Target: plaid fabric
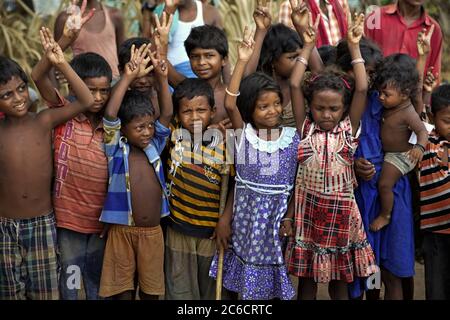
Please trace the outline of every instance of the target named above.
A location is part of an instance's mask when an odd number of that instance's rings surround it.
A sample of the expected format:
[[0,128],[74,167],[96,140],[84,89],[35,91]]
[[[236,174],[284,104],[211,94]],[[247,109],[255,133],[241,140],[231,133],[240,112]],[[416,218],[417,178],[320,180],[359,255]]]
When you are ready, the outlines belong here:
[[55,300],[59,299],[58,285],[58,276],[57,243],[54,213],[48,214],[50,215],[27,219],[13,219],[0,217],[0,300],[23,300],[27,299],[38,300]]
[[[125,137],[121,136],[120,132],[121,124],[120,119],[113,121],[109,121],[103,118],[105,152],[108,158],[108,166],[109,180],[108,191],[102,213],[99,220],[106,223],[134,226],[134,221],[132,215],[131,196],[128,159],[129,153],[129,147]],[[170,213],[163,167],[160,155],[165,146],[167,137],[170,135],[170,129],[165,127],[159,121],[155,121],[155,133],[149,145],[143,150],[146,154],[149,161],[153,166],[162,188],[161,217],[168,216]]]
[[[327,32],[328,38],[331,45],[335,45],[345,36],[341,34],[337,19],[333,11],[333,6],[330,2],[326,1],[327,12],[325,15],[322,11],[322,15],[321,23],[323,23]],[[279,13],[279,22],[293,29],[294,29],[291,18],[292,9],[289,0],[285,0],[280,6]],[[338,0],[343,9],[347,16],[350,12],[347,0]],[[314,0],[317,5],[320,9],[320,0]]]

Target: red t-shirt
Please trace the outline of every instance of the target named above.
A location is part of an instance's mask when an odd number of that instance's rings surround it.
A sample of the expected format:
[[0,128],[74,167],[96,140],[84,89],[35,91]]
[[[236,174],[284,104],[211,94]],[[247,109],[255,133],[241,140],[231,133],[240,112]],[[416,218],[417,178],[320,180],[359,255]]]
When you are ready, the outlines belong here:
[[422,8],[422,16],[408,26],[405,20],[400,14],[396,4],[391,4],[380,8],[371,13],[366,19],[365,24],[365,35],[377,43],[383,51],[383,55],[386,56],[396,53],[402,53],[407,54],[416,59],[418,58],[417,39],[418,34],[424,27],[428,31],[433,23],[435,27],[431,40],[431,50],[426,61],[425,74],[432,65],[434,68],[433,74],[440,74],[441,66],[441,60],[443,41],[441,29],[438,23],[433,19]]

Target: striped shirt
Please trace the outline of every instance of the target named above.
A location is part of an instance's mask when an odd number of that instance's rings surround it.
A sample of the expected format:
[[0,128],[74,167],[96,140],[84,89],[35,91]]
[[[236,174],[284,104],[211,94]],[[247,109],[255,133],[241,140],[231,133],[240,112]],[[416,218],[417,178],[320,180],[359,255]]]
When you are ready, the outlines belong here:
[[[121,123],[120,119],[113,121],[109,121],[103,118],[105,152],[108,159],[108,166],[109,180],[108,191],[101,216],[100,221],[107,223],[134,226],[134,222],[132,213],[130,179],[129,178],[129,166],[128,159],[130,148],[125,137],[120,134]],[[156,175],[162,187],[161,217],[169,216],[169,211],[163,166],[160,155],[164,148],[166,143],[166,139],[170,134],[170,129],[165,127],[157,120],[155,123],[155,133],[149,145],[143,149],[150,163],[154,167]]]
[[430,135],[423,158],[420,164],[420,183],[421,229],[435,233],[450,234],[450,174],[449,170],[450,152],[450,143],[438,135],[433,131]]
[[[98,233],[102,231],[103,227],[99,220],[106,194],[108,181],[107,159],[104,153],[103,138],[103,128],[101,122],[94,130],[89,120],[84,114],[80,114],[73,119],[55,128],[53,134],[55,179],[54,181],[53,202],[56,218],[57,226],[85,234]],[[48,104],[51,108],[63,107],[69,102],[57,93],[60,101],[56,104]]]
[[189,139],[183,138],[179,130],[173,130],[172,137],[169,147],[168,172],[167,177],[171,215],[171,226],[177,231],[190,236],[202,238],[207,238],[212,235],[216,226],[219,216],[220,194],[222,177],[221,176],[221,171],[223,167],[224,155],[224,143],[215,144],[213,141],[210,145],[204,142],[194,146]]

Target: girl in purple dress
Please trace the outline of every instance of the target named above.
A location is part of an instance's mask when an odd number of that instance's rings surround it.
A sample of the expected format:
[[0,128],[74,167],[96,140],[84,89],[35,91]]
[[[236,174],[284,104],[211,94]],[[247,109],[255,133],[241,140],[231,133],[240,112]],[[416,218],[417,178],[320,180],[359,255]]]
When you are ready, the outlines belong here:
[[[223,270],[223,285],[226,289],[239,293],[243,299],[293,299],[295,292],[288,275],[282,252],[282,241],[279,232],[281,221],[286,212],[294,181],[297,162],[296,157],[299,137],[295,128],[281,127],[282,103],[282,96],[280,88],[273,79],[262,73],[254,73],[241,81],[245,67],[253,51],[254,44],[252,35],[245,28],[244,39],[237,50],[239,58],[234,70],[229,87],[226,91],[225,106],[235,131],[236,179],[233,210],[226,210],[219,222],[216,231],[219,246],[225,247]],[[211,277],[217,277],[217,255],[213,261],[210,271]]]

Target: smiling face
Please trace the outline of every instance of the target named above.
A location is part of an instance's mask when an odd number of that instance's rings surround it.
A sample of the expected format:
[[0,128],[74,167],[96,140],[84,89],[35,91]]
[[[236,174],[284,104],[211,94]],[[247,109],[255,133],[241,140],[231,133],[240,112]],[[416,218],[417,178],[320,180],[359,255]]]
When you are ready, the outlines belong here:
[[333,90],[324,90],[320,91],[314,92],[310,106],[312,117],[315,123],[317,123],[322,130],[329,131],[333,129],[341,120],[343,116],[345,109],[343,101],[343,97],[341,93]]
[[178,117],[180,122],[182,126],[186,129],[192,134],[196,131],[199,132],[203,132],[207,127],[210,123],[213,116],[214,116],[215,110],[209,103],[207,97],[203,96],[196,96],[191,99],[184,98],[180,99],[179,104]]
[[30,103],[28,88],[27,84],[18,76],[13,76],[9,81],[3,84],[0,84],[0,111],[11,117],[21,117],[27,114]]
[[128,143],[138,148],[143,149],[148,146],[154,134],[155,120],[153,115],[142,115],[144,116],[135,117],[129,122],[121,128],[123,134],[127,139]]
[[107,77],[97,77],[93,78],[88,78],[84,79],[84,82],[91,92],[91,93],[94,98],[94,104],[89,108],[89,112],[93,113],[97,113],[103,109],[110,96],[110,82]]
[[255,108],[252,115],[253,120],[254,124],[257,129],[270,129],[278,127],[281,121],[281,117],[283,109],[282,106],[281,99],[278,93],[273,91],[263,91],[258,97],[255,103]]
[[226,63],[226,59],[224,59],[216,49],[210,49],[194,48],[191,52],[189,57],[191,66],[194,73],[200,78],[204,80],[208,80],[214,77],[221,75],[222,69]]
[[130,83],[130,88],[138,91],[145,94],[150,94],[151,91],[155,84],[155,80],[153,76],[153,73],[150,73],[145,76],[136,79],[132,81],[131,85]]

